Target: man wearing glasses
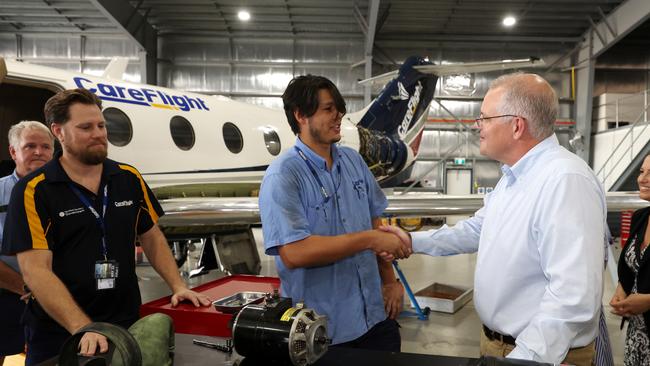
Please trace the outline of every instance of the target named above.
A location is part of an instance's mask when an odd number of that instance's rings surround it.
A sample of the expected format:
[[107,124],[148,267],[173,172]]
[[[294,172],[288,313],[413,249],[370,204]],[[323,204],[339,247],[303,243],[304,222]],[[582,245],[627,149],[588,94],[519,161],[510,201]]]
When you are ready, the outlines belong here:
[[558,99],[552,87],[538,75],[517,73],[500,77],[493,82],[483,101],[480,117],[475,120],[480,130],[480,153],[502,163],[502,176],[492,193],[486,195],[483,206],[472,218],[459,222],[453,227],[414,233],[410,237],[396,228],[383,228],[402,235],[403,240],[412,246],[413,252],[436,256],[478,252],[474,284],[476,310],[483,324],[481,339],[481,354],[531,360],[556,364],[591,365],[594,354],[594,340],[597,334],[599,312],[601,307],[604,228],[606,209],[603,187],[585,162],[559,145],[553,130],[558,108]]

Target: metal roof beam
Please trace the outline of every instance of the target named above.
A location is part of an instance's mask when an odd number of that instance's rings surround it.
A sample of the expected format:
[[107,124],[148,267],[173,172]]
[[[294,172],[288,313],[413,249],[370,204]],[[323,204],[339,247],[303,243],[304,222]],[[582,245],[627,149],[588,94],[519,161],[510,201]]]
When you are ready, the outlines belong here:
[[[588,36],[592,31],[597,34],[600,34],[599,38],[593,44],[590,53],[585,52],[581,52],[582,56],[597,57],[613,45],[638,26],[650,18],[650,1],[646,0],[626,0],[615,9],[605,18],[596,24],[583,35],[583,46],[588,45]],[[614,25],[610,31],[607,25],[611,26]],[[608,32],[614,33],[607,37]],[[581,57],[581,61],[587,58]],[[601,41],[600,37],[604,38]]]
[[[372,68],[373,50],[374,38],[375,38],[379,6],[379,0],[370,0],[368,11],[367,28],[365,43],[365,78],[368,79],[372,77]],[[371,86],[369,83],[364,86],[364,104],[369,104],[371,100]]]
[[[83,31],[87,28],[85,25],[81,25],[77,22],[70,18],[64,15],[65,20],[79,29],[79,30]],[[43,1],[47,6],[55,11],[55,12],[63,15],[61,10],[53,5],[50,0],[43,0]]]
[[146,53],[146,58],[143,62],[142,67],[142,75],[147,84],[156,84],[157,72],[157,32],[148,22],[145,16],[142,15],[125,0],[88,0],[116,26],[141,47]]
[[[576,154],[588,162],[590,161],[590,153],[593,95],[593,86],[596,58],[645,21],[650,18],[650,0],[625,0],[605,18],[590,29],[584,34],[577,57],[578,61],[577,82],[575,110],[576,122],[576,130],[584,137],[582,145],[576,149]],[[608,24],[616,26],[612,29],[614,34],[609,34]]]
[[524,36],[478,35],[461,35],[427,34],[423,33],[413,34],[403,34],[398,35],[382,35],[375,41],[382,42],[400,42],[405,40],[439,42],[492,42],[507,43],[511,42],[532,43],[575,43],[583,39],[579,37],[560,37]]

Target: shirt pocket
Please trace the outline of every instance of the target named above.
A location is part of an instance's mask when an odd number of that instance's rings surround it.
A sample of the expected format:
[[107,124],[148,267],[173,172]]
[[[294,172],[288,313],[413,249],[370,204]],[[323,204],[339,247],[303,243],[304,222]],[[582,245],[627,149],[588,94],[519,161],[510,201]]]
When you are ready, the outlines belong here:
[[327,200],[323,199],[320,203],[312,204],[308,205],[307,212],[307,218],[310,225],[312,229],[320,226],[319,224],[324,222],[326,223],[330,221],[332,213],[330,209],[329,201],[332,199]]
[[352,187],[354,192],[354,194],[359,201],[367,201],[368,199],[368,193],[366,187],[365,180],[361,179],[353,179],[352,183]]

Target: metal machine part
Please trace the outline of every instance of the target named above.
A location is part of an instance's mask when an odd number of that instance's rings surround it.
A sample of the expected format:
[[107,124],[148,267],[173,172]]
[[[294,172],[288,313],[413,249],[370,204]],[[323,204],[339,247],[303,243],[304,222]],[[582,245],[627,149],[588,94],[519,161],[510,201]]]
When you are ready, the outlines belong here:
[[234,313],[240,310],[244,307],[248,305],[260,303],[264,300],[265,293],[259,292],[244,291],[220,299],[212,302],[212,303],[216,310],[225,313]]
[[390,176],[401,170],[407,162],[408,156],[407,145],[396,135],[386,135],[385,133],[359,127],[359,137],[360,145],[359,152],[375,177],[383,177]]
[[238,313],[234,319],[232,330],[234,348],[238,354],[250,359],[289,361],[296,366],[302,366],[312,364],[325,354],[331,341],[327,336],[327,320],[325,316],[318,315],[314,310],[305,308],[303,304],[299,303],[293,308],[291,298],[282,298],[276,295],[267,295],[263,304],[246,306]]
[[232,353],[233,346],[232,343],[232,339],[227,339],[225,344],[221,344],[205,341],[204,341],[197,339],[193,339],[192,343],[196,345],[204,347],[218,350],[229,354]]

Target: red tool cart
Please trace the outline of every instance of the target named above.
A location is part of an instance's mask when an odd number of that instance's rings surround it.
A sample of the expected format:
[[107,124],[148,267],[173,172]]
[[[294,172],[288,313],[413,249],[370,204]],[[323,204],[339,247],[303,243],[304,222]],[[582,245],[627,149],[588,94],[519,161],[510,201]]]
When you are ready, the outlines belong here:
[[[230,337],[231,333],[228,324],[233,315],[217,311],[213,306],[197,308],[188,303],[181,303],[176,308],[172,308],[170,302],[171,297],[167,296],[142,305],[140,309],[140,316],[145,316],[154,313],[163,313],[169,315],[173,319],[176,333],[180,333],[222,337]],[[197,286],[193,290],[204,294],[214,301],[240,292],[253,291],[271,293],[280,287],[280,278],[271,277],[244,275],[229,276]]]

